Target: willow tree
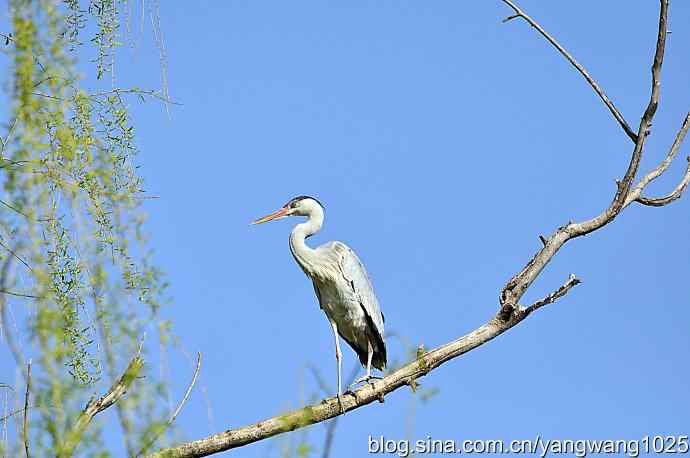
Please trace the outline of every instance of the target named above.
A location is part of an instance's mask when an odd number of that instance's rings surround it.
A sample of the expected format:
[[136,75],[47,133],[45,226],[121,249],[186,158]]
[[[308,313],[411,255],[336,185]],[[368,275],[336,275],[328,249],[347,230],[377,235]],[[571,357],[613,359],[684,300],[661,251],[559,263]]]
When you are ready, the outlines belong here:
[[[117,47],[126,39],[131,5],[113,0],[92,1],[10,0],[8,30],[2,32],[4,67],[8,68],[6,121],[0,144],[0,177],[3,189],[0,210],[0,314],[3,363],[0,375],[1,422],[0,455],[70,456],[75,453],[107,457],[98,423],[91,421],[97,413],[113,404],[129,456],[148,448],[166,427],[168,414],[162,410],[164,387],[141,358],[147,347],[141,345],[146,330],[154,329],[146,340],[163,339],[166,344],[167,325],[158,316],[165,284],[158,269],[151,263],[145,237],[142,201],[147,197],[136,167],[135,131],[127,104],[152,98],[166,99],[166,93],[118,86],[113,74]],[[160,37],[157,29],[157,3],[144,6],[154,25],[154,37]],[[8,358],[14,359],[15,372],[5,370]],[[78,58],[85,55],[95,55],[94,60]]]

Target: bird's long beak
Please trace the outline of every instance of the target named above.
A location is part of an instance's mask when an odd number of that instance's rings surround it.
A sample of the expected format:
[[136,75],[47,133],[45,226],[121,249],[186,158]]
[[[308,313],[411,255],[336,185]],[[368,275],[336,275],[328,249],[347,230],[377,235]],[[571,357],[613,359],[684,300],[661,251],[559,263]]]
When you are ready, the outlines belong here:
[[283,207],[278,210],[268,215],[256,220],[252,224],[254,225],[263,223],[277,219],[289,216],[288,212],[288,208]]

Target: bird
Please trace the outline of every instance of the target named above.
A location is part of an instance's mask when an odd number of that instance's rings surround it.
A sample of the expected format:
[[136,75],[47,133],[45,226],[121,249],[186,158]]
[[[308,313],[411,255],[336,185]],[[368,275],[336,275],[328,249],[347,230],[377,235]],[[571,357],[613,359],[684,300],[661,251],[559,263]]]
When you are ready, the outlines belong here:
[[315,248],[308,246],[305,241],[320,230],[324,221],[324,207],[316,198],[302,195],[291,199],[275,212],[256,220],[251,224],[258,224],[293,216],[307,217],[306,221],[296,225],[291,232],[289,238],[289,245],[292,255],[299,266],[311,280],[320,306],[328,319],[334,335],[337,370],[337,396],[341,412],[344,412],[342,397],[341,375],[342,359],[339,336],[353,349],[367,374],[355,381],[351,386],[377,379],[371,372],[372,366],[381,371],[385,369],[387,358],[384,330],[384,316],[381,310],[370,279],[364,266],[353,250],[341,241],[329,242]]

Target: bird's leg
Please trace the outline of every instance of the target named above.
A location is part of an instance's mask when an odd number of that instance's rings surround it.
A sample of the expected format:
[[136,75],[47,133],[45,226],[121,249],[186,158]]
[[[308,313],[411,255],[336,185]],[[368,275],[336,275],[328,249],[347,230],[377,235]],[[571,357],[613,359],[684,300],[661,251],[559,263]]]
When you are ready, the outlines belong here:
[[333,330],[335,342],[336,357],[337,365],[337,396],[340,408],[341,414],[345,411],[342,399],[341,392],[342,391],[341,384],[341,364],[342,356],[339,343],[339,338],[337,330],[337,326],[334,321],[330,321]]
[[371,365],[373,354],[373,348],[370,341],[368,339],[367,344],[367,358],[366,371],[366,375],[356,380],[348,387],[348,391],[352,391],[352,387],[364,382],[369,382],[370,384],[372,379],[379,379],[382,377],[372,376],[371,373]]

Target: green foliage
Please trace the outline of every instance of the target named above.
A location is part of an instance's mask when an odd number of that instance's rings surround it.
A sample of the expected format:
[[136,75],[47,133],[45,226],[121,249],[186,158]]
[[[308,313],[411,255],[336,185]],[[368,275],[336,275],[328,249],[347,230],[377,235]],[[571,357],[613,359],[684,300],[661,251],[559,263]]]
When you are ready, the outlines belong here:
[[97,66],[97,78],[101,79],[104,73],[112,70],[112,65],[115,47],[119,44],[115,38],[119,27],[118,14],[116,7],[115,0],[100,0],[102,1],[91,0],[89,4],[89,12],[95,15],[98,25],[98,30],[96,34],[92,39],[98,49],[98,56],[96,60]]
[[[34,356],[34,374],[32,382],[31,443],[34,456],[49,455],[62,448],[88,399],[102,394],[120,377],[147,329],[160,329],[161,345],[168,345],[170,329],[158,316],[167,285],[160,270],[153,265],[144,235],[143,184],[137,173],[135,130],[128,108],[128,97],[161,98],[157,92],[130,88],[99,88],[103,77],[111,72],[120,40],[120,10],[124,3],[113,0],[92,1],[10,0],[11,38],[4,50],[8,59],[11,112],[0,146],[0,176],[3,192],[0,214],[0,319],[3,335],[22,372],[28,357]],[[129,454],[141,447],[167,418],[162,409],[163,382],[146,373],[146,378],[131,379],[132,387],[115,407]],[[94,424],[79,436],[78,454],[109,456],[102,443],[100,425]],[[93,77],[79,75],[74,68],[79,56],[95,50]],[[18,438],[13,444],[0,441],[2,454],[19,455],[23,447]],[[13,329],[6,318],[9,308],[22,324]]]
[[296,453],[297,457],[301,458],[305,458],[314,453],[315,452],[314,448],[309,445],[308,443],[302,443],[297,446]]

